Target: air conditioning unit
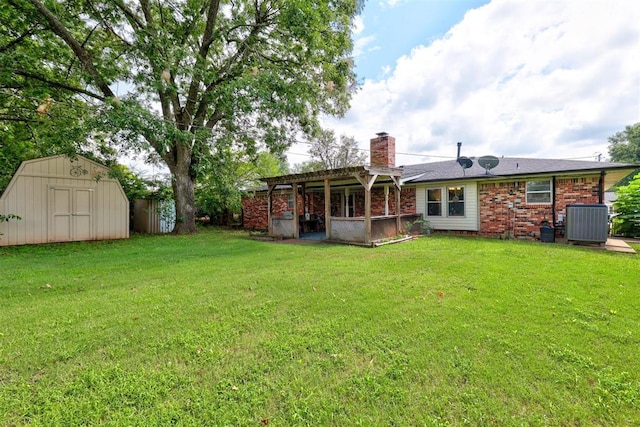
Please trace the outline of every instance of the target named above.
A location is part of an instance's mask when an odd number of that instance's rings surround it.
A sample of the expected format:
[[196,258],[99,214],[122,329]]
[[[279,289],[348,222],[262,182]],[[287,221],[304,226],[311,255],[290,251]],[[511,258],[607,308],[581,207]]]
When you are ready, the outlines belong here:
[[608,222],[608,207],[603,204],[572,204],[566,206],[566,237],[568,241],[590,242],[597,243],[606,243],[609,229]]

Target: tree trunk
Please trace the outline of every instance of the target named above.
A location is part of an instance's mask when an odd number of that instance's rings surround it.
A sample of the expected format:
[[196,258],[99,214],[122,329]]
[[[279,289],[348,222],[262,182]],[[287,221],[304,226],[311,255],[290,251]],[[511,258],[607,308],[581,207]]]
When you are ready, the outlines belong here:
[[176,212],[176,221],[173,234],[192,234],[197,232],[196,224],[194,188],[194,181],[188,172],[177,170],[173,170],[172,185],[174,193]]

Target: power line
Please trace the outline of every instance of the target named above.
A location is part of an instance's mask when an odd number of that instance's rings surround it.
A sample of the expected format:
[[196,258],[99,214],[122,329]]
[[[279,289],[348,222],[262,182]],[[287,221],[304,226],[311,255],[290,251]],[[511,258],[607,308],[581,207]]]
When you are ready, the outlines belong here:
[[[21,98],[30,101],[34,101],[39,105],[33,111],[36,116],[44,116],[38,112],[40,107],[46,104],[58,106],[64,106],[74,110],[78,108],[78,104],[70,104],[64,101],[56,101],[49,98],[45,99],[31,98]],[[429,158],[456,159],[456,156],[447,156],[428,154],[401,152],[397,152],[394,154],[407,156]],[[600,161],[603,153],[597,153],[587,156],[567,158],[560,158],[563,160],[581,160],[595,158]],[[157,120],[173,126],[177,124],[173,121],[153,114],[154,118]],[[200,129],[210,131],[214,130],[205,126],[189,124],[187,129],[196,130]],[[85,103],[85,109],[97,111],[103,106],[97,105],[92,105]],[[312,142],[299,140],[295,140],[294,143],[308,145],[312,145]],[[285,151],[287,153],[293,155],[298,155],[308,157],[313,157],[309,154],[296,153]],[[27,106],[12,106],[17,110],[30,110]],[[370,149],[356,147],[356,150],[363,152],[370,153]],[[46,116],[49,114],[50,108],[48,108]],[[154,110],[147,110],[152,112]],[[71,116],[67,116],[69,119]]]

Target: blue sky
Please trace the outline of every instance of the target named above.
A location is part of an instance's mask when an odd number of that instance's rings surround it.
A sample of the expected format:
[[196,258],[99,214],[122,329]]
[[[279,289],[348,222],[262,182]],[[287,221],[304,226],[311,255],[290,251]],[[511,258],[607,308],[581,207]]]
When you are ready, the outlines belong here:
[[383,2],[374,0],[366,2],[364,13],[358,18],[357,25],[356,47],[354,54],[356,58],[356,71],[360,79],[378,79],[384,76],[384,70],[392,69],[397,59],[403,55],[408,55],[415,46],[428,44],[433,40],[445,35],[448,30],[462,19],[468,10],[486,4],[489,0],[458,0],[440,1],[432,0]]
[[[599,152],[606,157],[609,136],[640,120],[640,0],[499,0],[483,1],[461,0],[369,0],[354,27],[354,58],[361,86],[353,97],[350,110],[342,119],[324,118],[324,127],[355,137],[362,149],[368,149],[369,141],[380,130],[395,136],[397,153],[397,165],[435,161],[455,157],[458,141],[463,143],[462,154],[467,156],[500,155],[513,157],[593,159]],[[298,144],[289,151],[289,163],[305,162],[308,145]]]

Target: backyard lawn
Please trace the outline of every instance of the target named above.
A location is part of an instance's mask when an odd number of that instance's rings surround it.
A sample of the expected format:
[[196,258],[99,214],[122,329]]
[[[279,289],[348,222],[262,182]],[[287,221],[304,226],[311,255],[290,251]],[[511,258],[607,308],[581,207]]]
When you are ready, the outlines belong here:
[[322,244],[292,244],[254,241],[241,231],[206,230],[195,236],[134,236],[130,240],[0,248],[0,425],[159,425],[272,426],[563,425],[640,425],[640,256],[555,244],[434,236],[374,249]]

